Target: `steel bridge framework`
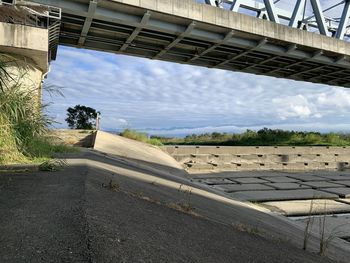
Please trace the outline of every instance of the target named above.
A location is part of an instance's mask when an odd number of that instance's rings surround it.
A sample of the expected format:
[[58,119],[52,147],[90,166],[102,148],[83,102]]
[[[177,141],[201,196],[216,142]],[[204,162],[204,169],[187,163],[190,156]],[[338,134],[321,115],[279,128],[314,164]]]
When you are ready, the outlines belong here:
[[[334,1],[328,1],[333,3],[324,10],[319,0],[287,0],[263,0],[259,1],[255,0],[204,0],[208,4],[220,8],[226,8],[234,12],[252,11],[259,18],[269,20],[276,23],[283,23],[291,27],[306,30],[315,30],[321,34],[331,37],[334,37],[341,40],[350,36],[349,22],[350,10],[350,0]],[[287,10],[277,7],[277,3],[287,3],[291,7]],[[326,14],[335,9],[336,16],[334,17]],[[311,9],[311,14],[307,16],[307,5],[308,3]]]
[[[227,10],[217,2],[211,3],[219,6],[213,7],[196,3],[189,0],[136,0],[137,4],[129,4],[132,0],[31,0],[30,3],[53,6],[61,9],[61,23],[59,39],[59,44],[64,45],[148,58],[219,69],[243,72],[296,80],[340,86],[350,87],[350,44],[341,39],[341,35],[346,38],[346,30],[335,30],[342,33],[330,35],[332,28],[328,26],[324,35],[316,38],[315,33],[310,33],[297,26],[292,29],[291,33],[305,31],[302,36],[318,39],[326,42],[331,39],[338,45],[344,47],[345,52],[337,52],[310,45],[301,45],[293,42],[249,32],[234,29],[204,20],[204,12],[210,12],[219,17],[231,13],[234,18],[238,16],[237,12]],[[181,12],[175,13],[177,6],[201,10],[203,20],[189,15],[183,16]],[[255,23],[257,27],[269,27],[274,28],[270,21],[264,22],[258,18],[250,18],[249,22]],[[274,9],[275,2],[265,1],[270,3],[274,14],[268,14],[270,20],[274,16],[280,19],[284,15]],[[168,13],[166,6],[160,7],[160,3],[171,3],[172,7]],[[287,30],[290,26],[280,25],[277,29]],[[299,25],[301,20],[295,19],[288,22],[295,24],[297,20]],[[239,19],[248,19],[246,15],[239,15]],[[290,12],[292,18],[295,10]],[[233,7],[237,8],[238,0]]]

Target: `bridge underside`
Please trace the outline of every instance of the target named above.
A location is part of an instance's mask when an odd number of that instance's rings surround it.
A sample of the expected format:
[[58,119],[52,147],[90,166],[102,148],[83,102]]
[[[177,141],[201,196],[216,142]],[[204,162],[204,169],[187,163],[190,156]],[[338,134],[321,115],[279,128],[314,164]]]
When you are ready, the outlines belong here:
[[187,64],[270,76],[346,87],[350,87],[350,64],[348,56],[307,46],[297,45],[292,43],[224,27],[197,21],[187,18],[159,12],[143,7],[133,6],[111,1],[100,1],[98,6],[92,1],[81,1],[54,0],[44,1],[36,0],[35,2],[51,4],[62,8],[62,20],[60,38],[60,44],[65,45],[149,58]]

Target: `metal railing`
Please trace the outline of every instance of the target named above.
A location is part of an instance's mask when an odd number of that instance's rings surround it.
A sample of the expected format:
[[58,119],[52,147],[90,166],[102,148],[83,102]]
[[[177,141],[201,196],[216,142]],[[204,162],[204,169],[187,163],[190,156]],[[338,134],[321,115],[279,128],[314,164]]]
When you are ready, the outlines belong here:
[[54,60],[56,57],[59,40],[60,26],[61,22],[61,9],[54,7],[45,5],[41,5],[25,2],[27,1],[5,0],[0,0],[0,22],[4,22],[9,23],[35,27],[48,29],[49,49],[49,61]]

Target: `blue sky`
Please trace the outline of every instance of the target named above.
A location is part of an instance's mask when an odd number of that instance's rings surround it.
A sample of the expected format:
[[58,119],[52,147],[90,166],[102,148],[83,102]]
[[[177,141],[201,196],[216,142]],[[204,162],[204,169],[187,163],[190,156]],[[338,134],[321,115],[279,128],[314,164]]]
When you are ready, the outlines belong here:
[[57,60],[51,64],[51,71],[44,83],[60,87],[65,97],[44,94],[44,100],[53,102],[48,111],[60,124],[56,127],[65,127],[66,109],[79,103],[98,109],[102,114],[102,129],[107,130],[119,130],[127,127],[144,130],[154,134],[183,134],[195,132],[217,131],[240,132],[248,128],[257,129],[264,127],[301,130],[334,131],[350,131],[350,90],[342,88],[253,75],[165,62],[65,47],[60,47]]
[[102,129],[107,130],[119,130],[127,127],[146,131],[152,134],[173,135],[218,131],[233,132],[241,132],[247,129],[258,129],[264,127],[299,130],[332,131],[350,132],[350,89],[341,88],[267,77],[158,61],[73,48],[59,47],[57,61],[52,62],[51,70],[44,84],[60,87],[65,97],[44,95],[44,101],[53,103],[49,108],[49,114],[62,124],[55,125],[62,128],[67,127],[65,123],[66,109],[77,104],[81,104],[95,108],[102,113]]

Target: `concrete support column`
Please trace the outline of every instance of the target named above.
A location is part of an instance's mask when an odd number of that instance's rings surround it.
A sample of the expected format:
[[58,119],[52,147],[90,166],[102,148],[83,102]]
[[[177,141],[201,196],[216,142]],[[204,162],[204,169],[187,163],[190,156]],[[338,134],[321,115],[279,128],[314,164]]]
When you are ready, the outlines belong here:
[[33,98],[35,106],[39,108],[40,106],[42,95],[42,84],[43,74],[42,70],[35,65],[32,60],[26,57],[20,56],[13,54],[7,54],[0,56],[0,59],[4,59],[7,61],[13,61],[7,63],[7,73],[9,74],[9,78],[6,84],[8,88],[12,88],[17,85],[26,90],[31,91],[34,96]]
[[35,99],[34,97],[35,102],[40,106],[41,98],[41,84],[43,76],[49,69],[48,60],[48,51],[49,45],[48,34],[48,30],[29,26],[19,25],[0,22],[0,59],[6,62],[9,66],[8,71],[10,78],[8,86],[15,85],[17,84],[24,88],[33,90],[38,93]]

